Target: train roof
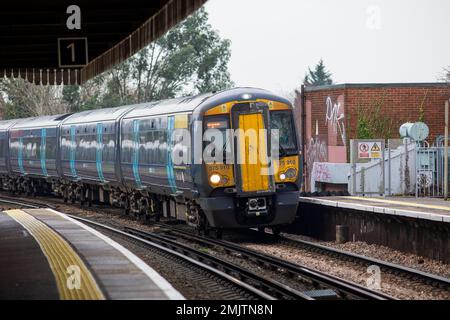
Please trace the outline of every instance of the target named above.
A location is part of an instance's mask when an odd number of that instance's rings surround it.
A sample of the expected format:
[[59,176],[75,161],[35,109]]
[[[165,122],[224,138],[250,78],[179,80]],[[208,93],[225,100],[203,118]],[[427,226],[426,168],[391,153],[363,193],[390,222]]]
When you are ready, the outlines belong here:
[[180,98],[150,102],[142,105],[134,109],[127,114],[124,118],[130,118],[143,117],[163,114],[176,113],[186,113],[191,112],[200,104],[211,96],[213,94],[209,93],[195,96],[184,97]]
[[88,123],[97,122],[114,121],[118,119],[122,116],[129,111],[143,105],[141,104],[137,105],[131,105],[112,108],[97,109],[84,111],[82,112],[76,113],[67,118],[63,123],[63,125]]
[[[265,99],[282,102],[291,105],[289,101],[266,90],[254,88],[241,87],[241,88],[228,89],[217,93],[207,93],[196,96],[192,96],[175,99],[165,100],[143,104],[129,112],[124,118],[132,118],[159,115],[159,114],[180,113],[186,113],[193,112],[195,109],[200,108],[204,111],[230,101],[236,101],[261,99]],[[249,98],[245,96],[249,94]]]
[[21,119],[14,124],[10,129],[13,130],[19,129],[38,128],[52,127],[56,127],[65,119],[71,115],[69,112],[68,114],[64,114],[49,116],[42,116],[34,117],[23,119]]
[[241,87],[222,91],[217,93],[209,93],[179,98],[111,108],[89,110],[77,113],[52,116],[45,116],[22,119],[0,121],[0,130],[32,128],[39,127],[47,127],[56,126],[60,124],[74,124],[98,122],[113,121],[120,119],[121,117],[128,118],[146,117],[165,114],[182,113],[190,113],[198,108],[203,112],[209,109],[231,101],[240,101],[262,99],[277,101],[291,105],[288,100],[263,89]]
[[15,119],[11,120],[4,120],[0,121],[0,131],[5,131],[12,127],[15,124],[19,121],[22,121],[22,119]]
[[240,87],[219,92],[213,95],[208,99],[201,104],[201,110],[205,111],[209,109],[231,101],[242,101],[249,100],[264,99],[281,102],[290,105],[292,103],[288,100],[267,90],[263,89],[248,87]]

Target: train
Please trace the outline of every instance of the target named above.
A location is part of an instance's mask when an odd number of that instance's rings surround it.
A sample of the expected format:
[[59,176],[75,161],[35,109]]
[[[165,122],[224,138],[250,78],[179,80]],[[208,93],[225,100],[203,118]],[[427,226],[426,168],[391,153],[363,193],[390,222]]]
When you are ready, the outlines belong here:
[[[287,100],[266,90],[253,88],[234,88],[228,90],[186,97],[112,108],[90,110],[77,113],[0,121],[0,186],[11,193],[29,195],[50,194],[62,197],[65,202],[90,206],[94,202],[122,208],[125,214],[134,216],[138,219],[159,221],[161,217],[185,222],[203,233],[215,232],[219,234],[225,229],[270,228],[275,233],[295,220],[300,189],[300,152],[292,104]],[[255,150],[262,156],[254,161],[243,161]],[[278,140],[272,140],[273,129],[280,134]],[[245,132],[254,131],[253,141]],[[208,131],[213,132],[210,139],[204,137]],[[208,147],[211,152],[205,156]],[[221,156],[224,161],[216,161]]]

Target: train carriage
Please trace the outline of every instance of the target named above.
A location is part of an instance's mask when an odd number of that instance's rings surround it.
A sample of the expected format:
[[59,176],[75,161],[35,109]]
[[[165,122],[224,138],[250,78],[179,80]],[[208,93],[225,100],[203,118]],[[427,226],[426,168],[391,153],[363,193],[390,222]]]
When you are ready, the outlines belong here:
[[87,201],[97,200],[104,202],[110,202],[110,193],[121,184],[118,147],[119,143],[120,119],[136,106],[126,106],[116,108],[91,110],[77,113],[66,119],[60,126],[60,168],[62,183],[59,187],[61,193],[66,201],[69,200],[73,202],[80,198]]
[[[270,227],[277,232],[281,226],[291,223],[296,215],[300,185],[300,156],[292,106],[287,100],[264,90],[249,88],[238,88],[220,92],[109,109],[99,109],[68,115],[25,119],[13,124],[8,122],[0,123],[0,137],[9,137],[9,148],[3,153],[9,161],[2,160],[0,149],[0,174],[3,178],[14,176],[15,185],[10,190],[32,192],[41,183],[51,183],[51,190],[62,196],[66,201],[90,203],[94,200],[124,208],[125,212],[146,219],[153,217],[158,220],[162,215],[189,223],[203,232],[233,228]],[[251,161],[254,154],[258,155]]]
[[[293,221],[296,213],[299,191],[299,152],[291,104],[286,100],[263,90],[246,88],[241,88],[218,93],[158,102],[132,110],[121,121],[122,132],[121,143],[121,169],[124,183],[132,193],[130,207],[139,214],[146,214],[146,209],[156,203],[163,203],[163,211],[166,216],[186,221],[202,229],[244,228],[258,226],[284,225]],[[274,173],[260,174],[269,167],[258,160],[256,164],[239,163],[237,154],[249,154],[251,148],[255,148],[267,158],[271,157],[270,129],[280,130],[280,159],[274,162]],[[217,146],[215,152],[224,152],[224,158],[232,161],[219,163],[214,159],[203,159],[204,151],[208,146],[207,136],[210,129],[220,131],[223,138],[223,145]],[[243,131],[255,130],[257,145],[239,140],[239,136],[229,136],[230,132],[239,129]],[[189,139],[179,138],[183,129],[189,132]],[[174,160],[175,155],[188,160],[186,164]],[[199,156],[196,150],[200,150],[200,161],[195,158]]]
[[29,194],[34,194],[40,189],[50,190],[53,182],[59,180],[58,163],[58,126],[64,119],[70,116],[70,114],[61,115],[36,117],[18,121],[9,128],[9,173],[11,177],[11,187],[15,190],[23,189]]
[[[197,165],[194,178],[200,192],[198,202],[206,218],[202,223],[214,228],[236,228],[272,226],[275,232],[279,231],[278,226],[289,224],[294,220],[297,208],[300,184],[299,165],[299,150],[296,138],[296,130],[290,102],[265,90],[248,88],[237,88],[214,95],[198,107],[194,113],[194,120],[202,122],[203,130],[214,128],[221,130],[225,136],[224,153],[231,153],[231,163],[219,164],[205,160],[201,167]],[[271,129],[279,130],[279,140],[278,161],[271,144]],[[256,143],[252,144],[246,136],[246,132],[254,130]],[[256,162],[249,162],[253,148],[259,156]],[[274,156],[274,163],[266,163],[262,160]],[[240,130],[240,134],[231,134]],[[267,172],[271,166],[273,171]]]
[[202,95],[194,97],[167,100],[156,102],[136,108],[125,115],[121,122],[121,155],[120,162],[123,181],[128,190],[132,190],[131,200],[128,208],[140,214],[158,215],[162,211],[166,216],[186,220],[186,199],[192,199],[195,186],[192,179],[191,161],[186,161],[179,163],[173,159],[173,154],[184,153],[190,157],[191,144],[186,145],[186,140],[178,139],[177,132],[181,134],[185,131],[191,132],[190,125],[193,109],[211,95]]
[[7,175],[9,170],[8,171],[9,163],[9,129],[19,120],[3,120],[5,121],[0,121],[0,175]]

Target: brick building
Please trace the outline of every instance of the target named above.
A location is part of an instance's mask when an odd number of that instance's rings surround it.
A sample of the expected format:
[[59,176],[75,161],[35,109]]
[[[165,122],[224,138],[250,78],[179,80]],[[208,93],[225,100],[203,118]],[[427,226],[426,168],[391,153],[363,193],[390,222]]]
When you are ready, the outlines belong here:
[[304,155],[304,172],[305,190],[309,191],[309,176],[314,162],[347,163],[349,156],[349,143],[351,139],[365,138],[369,135],[377,135],[372,138],[399,138],[399,128],[403,123],[410,122],[424,121],[430,128],[429,142],[433,143],[436,137],[444,134],[444,109],[445,101],[450,99],[450,84],[442,83],[406,83],[404,84],[348,84],[314,87],[306,87],[297,93],[296,102],[296,120],[299,125]]

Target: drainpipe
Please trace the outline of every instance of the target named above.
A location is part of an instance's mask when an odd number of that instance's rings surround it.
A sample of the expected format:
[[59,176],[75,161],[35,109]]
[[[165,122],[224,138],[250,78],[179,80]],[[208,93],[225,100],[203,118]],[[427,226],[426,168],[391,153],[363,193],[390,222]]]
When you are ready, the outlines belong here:
[[447,201],[448,199],[448,174],[449,176],[448,167],[448,160],[449,162],[448,155],[448,142],[449,134],[448,130],[449,120],[449,103],[448,99],[445,103],[445,137],[444,158],[444,200]]
[[302,172],[303,178],[302,191],[305,192],[306,180],[305,182],[306,174],[305,168],[306,166],[306,150],[307,148],[306,143],[307,145],[306,138],[306,100],[305,89],[305,85],[301,85],[301,105],[302,111],[301,120],[302,150]]

